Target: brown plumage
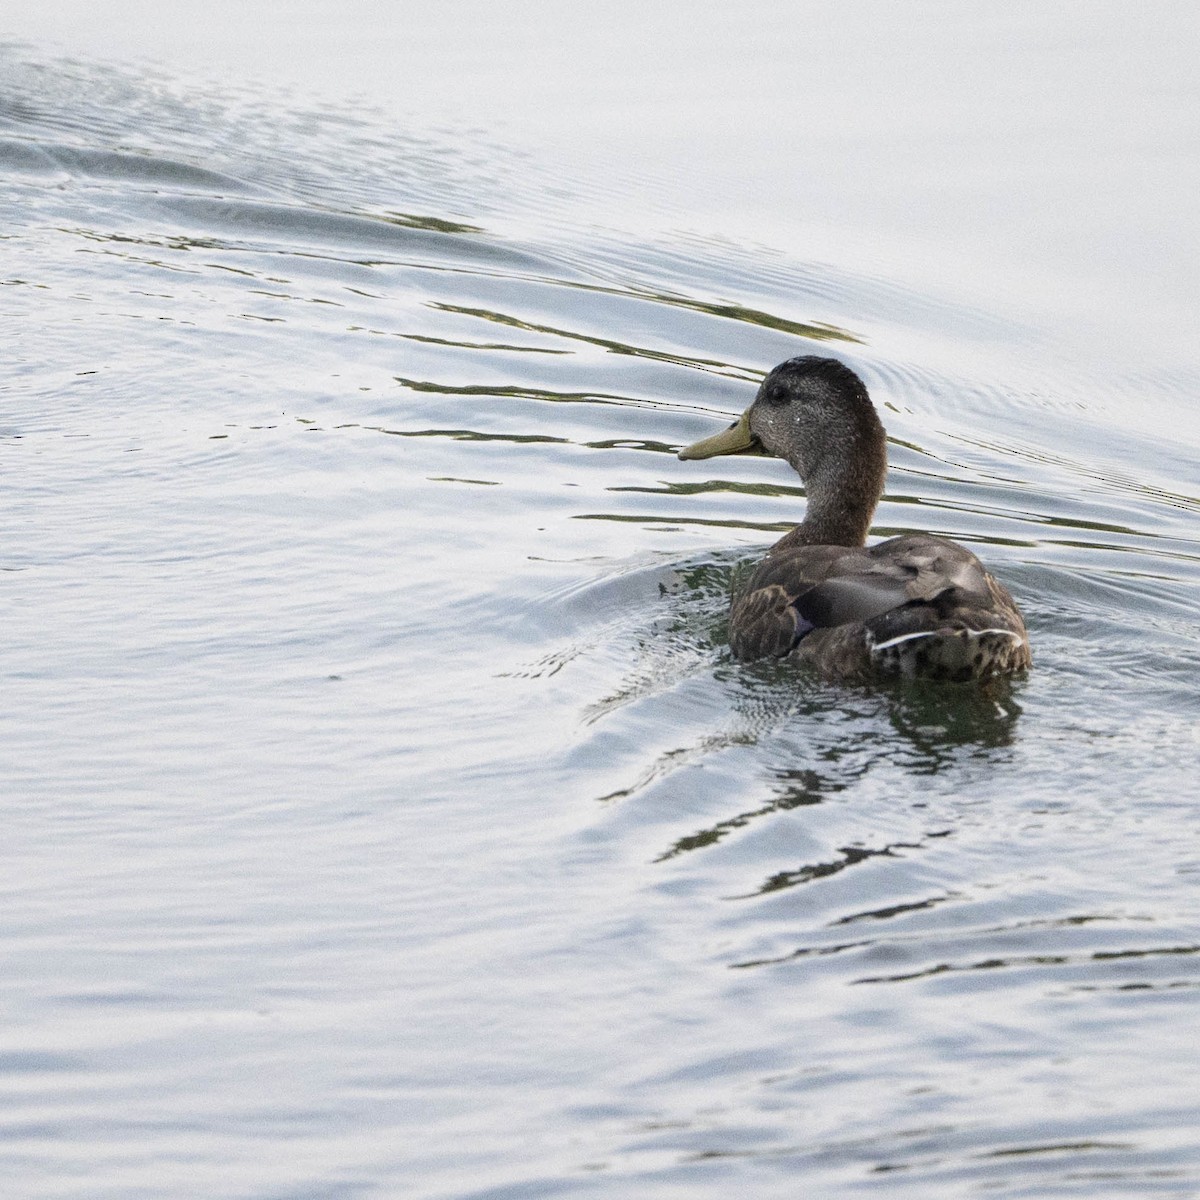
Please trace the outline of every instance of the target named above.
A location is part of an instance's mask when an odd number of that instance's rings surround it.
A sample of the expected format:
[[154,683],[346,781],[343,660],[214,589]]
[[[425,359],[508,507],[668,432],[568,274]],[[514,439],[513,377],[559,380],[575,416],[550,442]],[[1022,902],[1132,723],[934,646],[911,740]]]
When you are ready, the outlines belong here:
[[766,377],[749,409],[728,430],[681,450],[680,459],[708,458],[718,454],[766,452],[786,459],[805,481],[808,502],[804,521],[777,542],[731,601],[729,628],[731,649],[739,659],[792,656],[833,678],[855,678],[884,675],[963,681],[1026,669],[1031,661],[1025,624],[1010,594],[967,548],[930,534],[906,534],[866,548],[865,538],[883,489],[886,472],[886,436],[865,388],[853,371],[834,359],[805,356],[782,363]]

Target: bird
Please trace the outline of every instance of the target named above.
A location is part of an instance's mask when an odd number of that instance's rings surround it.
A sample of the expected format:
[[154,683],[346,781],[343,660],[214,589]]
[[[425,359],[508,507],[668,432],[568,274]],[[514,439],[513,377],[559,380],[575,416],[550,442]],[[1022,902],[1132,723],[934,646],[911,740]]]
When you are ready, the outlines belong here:
[[806,487],[805,519],[775,543],[730,600],[729,645],[737,660],[786,659],[806,663],[827,679],[848,680],[894,677],[962,683],[1025,671],[1032,663],[1026,624],[1012,596],[971,551],[946,538],[926,533],[908,533],[866,546],[866,538],[886,481],[887,455],[886,433],[861,377],[838,359],[804,354],[781,363],[765,376],[750,407],[726,430],[679,450],[681,460],[707,459],[718,455],[754,453],[778,456],[794,467]]

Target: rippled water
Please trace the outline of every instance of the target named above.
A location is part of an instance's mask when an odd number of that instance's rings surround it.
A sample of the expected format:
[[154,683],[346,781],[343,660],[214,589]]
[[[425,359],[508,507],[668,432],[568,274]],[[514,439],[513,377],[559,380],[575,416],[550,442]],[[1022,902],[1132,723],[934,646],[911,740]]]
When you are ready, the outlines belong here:
[[[552,171],[473,138],[400,133],[377,113],[283,105],[9,47],[0,52],[0,302],[6,351],[0,398],[5,796],[1,1157],[14,1195],[41,1197],[636,1197],[1196,1195],[1200,845],[1197,841],[1200,359],[1154,359],[1113,333],[1102,359],[1080,356],[1063,328],[731,239],[625,233],[577,223]],[[886,418],[893,468],[874,534],[932,529],[971,544],[1011,587],[1028,615],[1036,662],[1028,678],[975,690],[832,687],[784,665],[735,665],[723,647],[730,577],[803,512],[803,489],[783,464],[759,459],[679,463],[672,452],[745,405],[760,374],[780,359],[817,348],[861,371]]]

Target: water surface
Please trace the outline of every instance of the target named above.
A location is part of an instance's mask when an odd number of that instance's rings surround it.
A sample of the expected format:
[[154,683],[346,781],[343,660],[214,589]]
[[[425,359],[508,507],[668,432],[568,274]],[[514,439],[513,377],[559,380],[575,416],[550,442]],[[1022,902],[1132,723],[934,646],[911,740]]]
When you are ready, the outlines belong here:
[[[1157,305],[1117,312],[1080,293],[1068,259],[996,270],[1059,281],[1020,304],[956,272],[868,270],[875,221],[848,209],[836,237],[765,248],[735,214],[721,237],[696,230],[724,202],[718,185],[666,233],[611,183],[616,218],[597,221],[607,186],[482,133],[399,125],[387,114],[55,56],[35,43],[0,50],[3,575],[5,1028],[0,1044],[4,1163],[13,1191],[29,1198],[703,1196],[1190,1196],[1200,1191],[1195,1109],[1199,856],[1194,796],[1200,756],[1197,358],[1174,333],[1192,321],[1169,288],[1130,283]],[[931,529],[970,544],[1008,582],[1029,617],[1036,664],[1028,678],[977,688],[832,687],[782,664],[735,665],[723,645],[730,579],[803,512],[803,489],[782,464],[755,458],[680,464],[673,452],[743,407],[771,364],[801,352],[834,353],[863,373],[888,425],[892,469],[873,535]],[[1191,153],[1170,77],[1146,104],[1168,166]],[[1168,278],[1178,254],[1158,247],[1130,225],[1150,277]],[[826,149],[852,162],[853,138],[831,126]],[[1111,292],[1126,278],[1124,260],[1095,270]],[[1063,148],[1053,127],[1036,135],[1043,155]],[[856,137],[892,138],[858,113]],[[996,252],[987,238],[968,243],[973,263]],[[986,146],[962,170],[985,179]]]

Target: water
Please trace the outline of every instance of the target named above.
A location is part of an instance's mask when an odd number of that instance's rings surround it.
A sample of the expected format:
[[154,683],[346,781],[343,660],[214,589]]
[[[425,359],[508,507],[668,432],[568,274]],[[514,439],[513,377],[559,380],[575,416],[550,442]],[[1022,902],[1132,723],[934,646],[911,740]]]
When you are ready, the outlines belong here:
[[[157,69],[65,55],[44,32],[0,51],[3,600],[4,992],[1,1153],[9,1193],[26,1197],[499,1197],[1127,1196],[1200,1194],[1194,1030],[1200,958],[1195,782],[1200,764],[1197,360],[1184,267],[1196,258],[1195,222],[1160,223],[1193,187],[1195,84],[1176,72],[1178,33],[1109,7],[1086,29],[1075,77],[1097,78],[1118,47],[1164,65],[1152,90],[1125,76],[1090,120],[1121,135],[1081,151],[1082,92],[1031,120],[1022,152],[1074,205],[1006,209],[1012,163],[915,83],[888,109],[874,90],[812,135],[832,169],[806,219],[727,167],[737,125],[713,131],[710,188],[687,147],[664,150],[684,121],[665,98],[689,78],[683,53],[632,100],[656,113],[610,178],[599,82],[545,113],[542,93],[498,92],[496,129],[468,128],[492,36],[502,60],[530,23],[471,30],[453,53],[480,66],[443,124],[435,91],[420,122],[374,106],[193,79],[160,32]],[[889,428],[892,469],[874,533],[932,529],[974,546],[1025,608],[1036,660],[1028,678],[979,690],[833,687],[778,665],[735,665],[722,647],[729,580],[803,510],[802,489],[782,464],[753,459],[680,464],[672,452],[744,405],[765,368],[812,349],[839,354],[866,378]],[[817,36],[817,94],[827,102],[859,53],[922,41],[961,89],[996,46],[1040,69],[1074,18],[1054,5],[991,19],[964,42],[961,18],[920,26],[878,7]],[[894,216],[931,188],[943,157],[961,189],[993,200],[997,229],[968,215]],[[336,20],[315,4],[304,13],[367,54],[371,6]],[[947,134],[906,161],[887,155],[898,126]],[[564,150],[573,121],[599,140],[596,170]],[[987,78],[982,112],[997,129],[1010,104],[999,74]],[[891,187],[854,193],[843,177],[860,155]],[[711,67],[723,46],[688,27],[681,38]],[[512,129],[542,111],[537,148]],[[629,84],[653,46],[607,77]],[[1099,162],[1112,189],[1101,199],[1086,184]],[[640,191],[637,162],[666,163]],[[880,90],[904,83],[883,55]],[[437,41],[434,15],[413,36]]]

